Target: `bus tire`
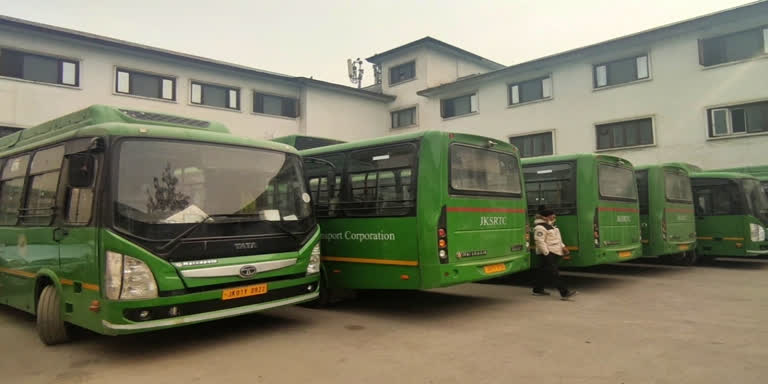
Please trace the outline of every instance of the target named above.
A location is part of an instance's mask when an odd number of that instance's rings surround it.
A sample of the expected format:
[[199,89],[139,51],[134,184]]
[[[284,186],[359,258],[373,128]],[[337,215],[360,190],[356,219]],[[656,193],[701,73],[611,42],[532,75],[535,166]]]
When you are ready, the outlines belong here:
[[61,309],[62,304],[59,293],[54,285],[46,285],[43,289],[38,300],[36,315],[36,325],[39,338],[45,345],[53,345],[63,343],[69,341],[69,336],[67,326],[62,318]]
[[681,255],[680,262],[681,265],[686,266],[691,266],[696,264],[697,260],[697,256],[695,250],[690,250]]

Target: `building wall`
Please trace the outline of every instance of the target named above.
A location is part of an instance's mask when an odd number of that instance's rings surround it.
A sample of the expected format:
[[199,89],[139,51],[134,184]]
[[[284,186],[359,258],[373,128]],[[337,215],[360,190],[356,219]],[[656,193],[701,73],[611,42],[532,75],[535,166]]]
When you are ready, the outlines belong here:
[[[44,34],[0,28],[0,47],[80,60],[80,87],[61,86],[0,77],[0,126],[29,127],[94,104],[105,104],[216,121],[226,124],[234,134],[259,139],[276,137],[307,131],[307,127],[320,127],[319,131],[331,132],[333,126],[348,127],[363,125],[372,127],[376,123],[360,124],[361,114],[370,112],[369,119],[379,123],[379,128],[368,133],[381,135],[386,103],[328,91],[311,91],[311,105],[308,112],[304,102],[300,103],[301,117],[293,118],[253,113],[253,91],[301,99],[305,98],[303,87],[296,83],[265,78],[211,66],[102,46],[48,34]],[[176,77],[176,102],[115,94],[115,66]],[[190,80],[240,88],[241,110],[237,111],[190,104]],[[318,122],[307,122],[304,112],[318,117]],[[365,112],[337,114],[337,110]],[[349,137],[354,137],[361,131],[355,131]]]
[[[562,154],[596,151],[595,124],[648,116],[654,119],[655,142],[654,146],[604,151],[608,154],[625,157],[637,164],[677,161],[689,161],[705,168],[724,167],[767,163],[764,152],[768,145],[768,135],[760,134],[722,139],[708,138],[707,109],[714,106],[768,99],[768,60],[764,57],[714,68],[703,68],[698,61],[698,38],[740,30],[764,24],[766,19],[755,18],[732,25],[719,25],[712,28],[647,45],[632,46],[577,59],[548,68],[468,85],[464,89],[429,98],[424,114],[440,116],[439,99],[478,90],[478,113],[449,119],[439,119],[432,128],[483,135],[503,139],[510,136],[551,130],[555,132],[555,154]],[[651,79],[598,90],[593,89],[592,66],[596,64],[647,52],[649,54]],[[552,73],[553,99],[512,107],[508,107],[507,84],[537,77]]]
[[390,127],[389,122],[389,115],[387,104],[382,102],[310,86],[305,89],[304,114],[308,123],[304,134],[321,137],[333,138],[346,141],[351,141],[384,136],[388,133]]

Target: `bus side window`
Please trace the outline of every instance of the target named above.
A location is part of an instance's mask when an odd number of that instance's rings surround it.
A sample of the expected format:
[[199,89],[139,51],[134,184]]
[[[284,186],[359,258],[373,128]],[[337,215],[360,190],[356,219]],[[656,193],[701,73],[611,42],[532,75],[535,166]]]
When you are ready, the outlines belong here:
[[3,167],[0,176],[0,225],[12,226],[16,224],[18,220],[19,210],[21,208],[22,194],[25,187],[26,176],[29,159],[29,155],[24,155],[13,158],[7,159]]
[[55,214],[56,208],[56,199],[59,183],[59,178],[61,171],[61,166],[64,154],[64,145],[38,151],[33,157],[29,172],[29,179],[30,187],[27,193],[27,198],[25,206],[22,210],[23,214],[20,215],[22,223],[28,225],[37,225],[46,226],[50,225]]
[[75,154],[66,157],[67,171],[67,198],[65,218],[66,223],[72,225],[87,225],[90,221],[92,216],[93,196],[93,186],[95,178],[96,168],[94,159],[91,155],[83,154]]

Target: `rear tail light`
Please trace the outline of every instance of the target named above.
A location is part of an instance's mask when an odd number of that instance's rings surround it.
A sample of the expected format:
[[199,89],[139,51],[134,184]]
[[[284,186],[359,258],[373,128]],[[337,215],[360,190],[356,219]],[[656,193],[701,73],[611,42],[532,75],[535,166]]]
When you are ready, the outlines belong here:
[[665,242],[667,239],[667,227],[666,212],[663,213],[661,229],[662,234],[662,238]]
[[438,256],[440,264],[447,264],[449,260],[448,261],[447,246],[447,226],[446,207],[442,206],[441,213],[438,222],[437,238],[438,252]]
[[528,249],[530,246],[530,233],[531,231],[530,224],[526,224],[525,229],[524,241],[525,245],[525,249]]
[[599,222],[599,209],[596,208],[593,221],[593,229],[594,243],[595,247],[599,248],[600,247],[600,243]]

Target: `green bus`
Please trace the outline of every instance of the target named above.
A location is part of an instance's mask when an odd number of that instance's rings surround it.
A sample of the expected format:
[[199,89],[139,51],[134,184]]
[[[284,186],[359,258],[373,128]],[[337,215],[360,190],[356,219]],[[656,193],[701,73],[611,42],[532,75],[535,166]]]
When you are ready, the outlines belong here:
[[294,149],[283,144],[250,140],[230,135],[226,127],[216,123],[168,115],[101,106],[93,106],[0,139],[0,299],[2,303],[36,315],[39,336],[46,345],[67,341],[67,329],[72,324],[103,334],[114,335],[154,330],[218,319],[315,299],[319,293],[319,229],[312,211],[300,157]]
[[695,244],[696,240],[696,224],[690,179],[686,168],[676,164],[637,166],[635,172],[638,188],[641,230],[643,247],[643,257],[662,257],[686,265],[693,265],[696,260]]
[[[429,289],[496,277],[529,268],[528,237],[519,156],[516,147],[502,141],[471,135],[427,131],[330,146],[301,151],[317,216],[323,231],[321,246],[323,266],[321,287],[337,289]],[[321,290],[321,304],[327,301],[327,290]]]
[[765,234],[768,223],[768,197],[756,178],[747,174],[730,172],[695,172],[690,175],[693,192],[696,219],[697,251],[699,258],[710,259],[717,256],[734,257],[748,257],[768,254],[768,242]]
[[553,210],[557,216],[557,224],[561,231],[564,242],[570,251],[570,255],[564,257],[559,265],[567,267],[580,267],[631,260],[642,256],[638,196],[633,165],[628,161],[618,157],[593,154],[575,154],[569,155],[548,156],[522,159],[527,196],[528,210],[533,215],[541,205]]
[[346,143],[343,141],[319,137],[300,135],[290,135],[286,136],[280,137],[270,140],[273,141],[290,145],[298,150],[303,150],[321,147],[336,144]]

